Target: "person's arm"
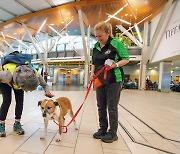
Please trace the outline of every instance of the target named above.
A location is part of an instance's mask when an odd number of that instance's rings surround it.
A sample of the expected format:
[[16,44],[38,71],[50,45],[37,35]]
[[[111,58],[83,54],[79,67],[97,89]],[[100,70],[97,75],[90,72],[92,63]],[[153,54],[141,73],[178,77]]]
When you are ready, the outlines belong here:
[[128,60],[120,60],[120,62],[119,60],[116,64],[115,61],[111,67],[112,68],[121,67],[125,65],[130,61]]
[[92,64],[91,69],[90,80],[92,80],[94,75],[95,67],[96,66]]
[[49,89],[49,86],[48,85],[40,74],[39,75],[38,79],[40,84],[43,88],[45,92],[45,96],[50,97],[50,98],[54,96],[53,93],[52,95]]
[[118,40],[114,41],[116,42],[115,47],[119,56],[120,56],[122,60],[119,61],[115,63],[115,61],[111,67],[112,68],[121,67],[125,65],[129,62],[129,55],[127,51],[127,50],[122,42]]
[[13,77],[10,71],[8,70],[9,71],[5,71],[1,70],[0,73],[0,80],[2,80],[7,84],[10,86],[12,85],[10,84],[12,80],[12,76]]

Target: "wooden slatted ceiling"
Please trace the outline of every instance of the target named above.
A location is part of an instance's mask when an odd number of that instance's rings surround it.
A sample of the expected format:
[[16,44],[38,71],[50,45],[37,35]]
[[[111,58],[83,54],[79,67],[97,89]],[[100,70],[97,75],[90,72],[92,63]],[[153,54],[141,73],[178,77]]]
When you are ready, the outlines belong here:
[[[60,16],[60,9],[62,13],[64,18],[68,17],[67,22],[71,20],[71,18],[73,18],[73,22],[69,27],[70,29],[74,29],[79,28],[79,20],[77,14],[77,6],[82,9],[82,11],[85,15],[88,20],[91,27],[95,27],[93,26],[100,21],[105,20],[109,17],[106,13],[113,14],[121,8],[126,4],[128,3],[129,4],[123,11],[118,14],[117,13],[117,17],[125,20],[129,22],[131,21],[132,25],[136,22],[140,21],[141,20],[152,13],[155,15],[155,11],[156,13],[158,9],[160,11],[163,9],[164,5],[167,1],[168,0],[112,0],[86,0],[78,2],[71,4],[69,4],[46,10],[31,14],[27,15],[21,16],[6,23],[0,24],[0,29],[4,31],[3,32],[7,33],[6,35],[9,33],[22,33],[23,30],[20,28],[18,24],[15,24],[16,20],[20,22],[24,22],[31,26],[32,27],[34,27],[34,30],[39,28],[43,21],[47,18],[48,18],[47,24],[55,23],[55,27],[63,28],[62,20]],[[110,22],[113,26],[115,29],[116,25],[117,25],[121,24],[126,27],[127,26],[128,28],[128,25],[114,19],[111,19]],[[137,16],[136,20],[132,14],[132,11]],[[46,31],[46,27],[42,30]],[[129,14],[126,17],[125,14]],[[6,27],[2,26],[6,25]],[[7,24],[10,23],[12,24]]]
[[[129,22],[131,21],[133,25],[138,22],[140,21],[149,15],[154,13],[158,10],[162,10],[164,6],[164,4],[168,1],[166,0],[124,0],[120,0],[122,1],[111,3],[112,2],[99,5],[95,5],[87,6],[83,7],[83,10],[87,16],[91,25],[93,26],[98,22],[104,20],[106,20],[108,17],[107,13],[112,15],[125,5],[128,1],[129,5],[128,6],[124,8],[124,10],[117,14],[116,17],[125,20]],[[128,25],[114,19],[111,19],[110,22],[111,23],[114,25],[119,24],[123,24],[124,27],[128,26]],[[135,19],[132,13],[132,11],[137,18],[138,19]],[[128,14],[126,17],[125,14]]]

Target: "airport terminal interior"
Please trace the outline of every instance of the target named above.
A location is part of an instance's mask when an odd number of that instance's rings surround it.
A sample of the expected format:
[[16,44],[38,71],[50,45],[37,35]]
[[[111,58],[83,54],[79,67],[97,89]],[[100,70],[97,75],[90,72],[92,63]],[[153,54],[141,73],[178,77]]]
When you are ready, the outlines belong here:
[[[21,122],[22,126],[25,130],[25,135],[18,135],[13,131],[13,127],[16,101],[12,92],[12,102],[9,109],[5,125],[6,127],[6,137],[0,137],[0,154],[107,154],[180,154],[180,124],[179,122],[180,116],[180,47],[179,43],[180,37],[180,13],[179,15],[180,4],[179,0],[98,0],[36,0],[0,0],[0,59],[14,51],[18,51],[23,54],[29,54],[31,58],[31,66],[41,74],[49,86],[51,93],[54,94],[53,100],[63,96],[70,99],[74,113],[77,113],[76,120],[78,130],[75,130],[72,123],[67,128],[67,132],[62,134],[62,141],[56,142],[59,127],[53,120],[49,121],[46,139],[40,139],[44,131],[44,122],[38,102],[47,98],[42,87],[38,86],[36,90],[24,93],[24,107]],[[119,39],[125,46],[130,57],[129,63],[123,66],[124,74],[124,81],[118,106],[118,140],[111,143],[105,143],[100,140],[93,138],[93,134],[97,131],[99,127],[97,102],[96,99],[96,89],[92,86],[89,90],[90,77],[92,61],[92,52],[94,45],[97,41],[94,32],[94,26],[101,21],[109,22],[112,26],[113,36]],[[71,116],[65,115],[65,127],[71,120]],[[0,107],[3,100],[0,89]]]

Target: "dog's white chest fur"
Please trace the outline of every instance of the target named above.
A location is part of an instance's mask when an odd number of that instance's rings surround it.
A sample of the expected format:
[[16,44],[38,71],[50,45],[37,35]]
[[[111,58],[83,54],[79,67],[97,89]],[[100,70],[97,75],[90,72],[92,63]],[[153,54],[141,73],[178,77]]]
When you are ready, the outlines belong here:
[[45,116],[45,119],[50,120],[58,120],[60,113],[60,108],[58,107],[56,107],[54,112],[50,114],[47,114],[46,118]]

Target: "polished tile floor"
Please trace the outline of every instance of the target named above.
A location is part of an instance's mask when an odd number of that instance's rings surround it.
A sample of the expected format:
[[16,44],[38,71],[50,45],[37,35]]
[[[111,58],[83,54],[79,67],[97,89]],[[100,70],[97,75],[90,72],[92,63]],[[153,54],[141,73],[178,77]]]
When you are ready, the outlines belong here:
[[[25,99],[22,123],[26,132],[25,135],[21,136],[16,135],[12,128],[14,121],[14,98],[7,117],[6,124],[7,137],[3,138],[0,138],[0,154],[158,154],[173,153],[180,154],[180,93],[164,93],[153,91],[123,90],[122,93],[119,108],[119,125],[118,132],[119,140],[110,144],[104,143],[99,140],[94,139],[92,135],[98,128],[98,120],[95,93],[92,89],[82,109],[76,119],[79,130],[74,130],[73,124],[69,126],[67,134],[63,134],[62,141],[57,143],[55,140],[58,127],[54,122],[50,121],[49,123],[47,136],[46,140],[40,140],[40,137],[43,132],[43,121],[39,107],[37,105],[38,101],[45,98],[43,91],[36,91],[25,94]],[[76,112],[83,101],[86,91],[53,91],[56,97],[65,96],[69,98],[72,102],[74,112]],[[66,116],[66,123],[70,122],[70,117]],[[2,97],[0,94],[0,102],[2,102]]]

